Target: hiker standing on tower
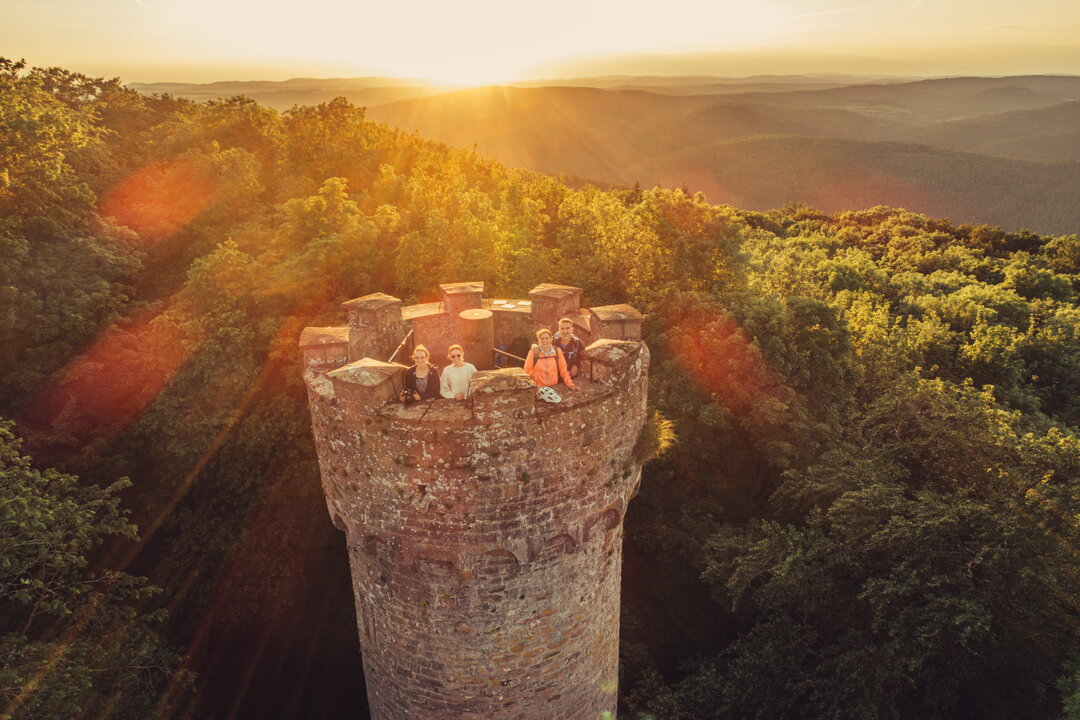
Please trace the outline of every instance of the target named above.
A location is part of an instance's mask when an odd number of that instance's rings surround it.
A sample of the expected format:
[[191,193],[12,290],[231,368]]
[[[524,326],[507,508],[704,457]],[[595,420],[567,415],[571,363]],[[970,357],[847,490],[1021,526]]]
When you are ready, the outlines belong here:
[[561,350],[553,344],[553,336],[550,330],[542,329],[537,332],[538,344],[534,344],[526,358],[524,369],[526,373],[530,375],[535,384],[541,387],[551,387],[557,385],[560,380],[570,389],[575,389],[574,383],[567,369],[567,364]]
[[561,351],[566,363],[567,369],[571,378],[576,378],[580,370],[581,357],[584,350],[584,344],[573,332],[573,323],[571,319],[564,317],[559,320],[558,325],[559,329],[552,342]]

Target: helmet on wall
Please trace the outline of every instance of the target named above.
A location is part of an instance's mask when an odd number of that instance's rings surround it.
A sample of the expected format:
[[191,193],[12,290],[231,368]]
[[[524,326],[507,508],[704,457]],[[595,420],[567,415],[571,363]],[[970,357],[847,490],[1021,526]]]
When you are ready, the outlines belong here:
[[547,402],[556,403],[561,402],[561,397],[555,389],[551,387],[541,387],[537,392],[537,396],[538,398]]

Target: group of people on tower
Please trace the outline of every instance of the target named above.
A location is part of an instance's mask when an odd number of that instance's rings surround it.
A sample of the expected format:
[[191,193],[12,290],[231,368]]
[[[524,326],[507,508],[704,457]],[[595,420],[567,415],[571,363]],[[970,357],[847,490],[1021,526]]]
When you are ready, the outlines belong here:
[[[412,357],[414,365],[407,369],[400,397],[406,403],[440,397],[449,399],[464,400],[468,395],[469,381],[477,370],[474,365],[465,361],[463,347],[458,344],[451,345],[448,351],[449,364],[441,370],[430,362],[430,351],[421,343],[414,348]],[[553,334],[549,329],[538,330],[536,334],[537,343],[533,345],[524,361],[524,369],[538,387],[553,387],[561,382],[571,390],[576,389],[573,380],[579,373],[584,344],[573,332],[573,321],[563,317],[558,323],[559,331]]]

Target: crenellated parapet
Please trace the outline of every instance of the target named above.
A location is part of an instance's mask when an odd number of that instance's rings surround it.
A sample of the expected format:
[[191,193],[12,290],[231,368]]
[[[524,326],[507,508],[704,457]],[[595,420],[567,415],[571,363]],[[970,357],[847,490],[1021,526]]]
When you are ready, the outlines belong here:
[[354,361],[366,356],[387,361],[407,335],[410,339],[395,358],[398,363],[408,364],[412,346],[423,344],[431,350],[433,363],[442,364],[449,344],[460,343],[465,347],[467,358],[480,370],[494,366],[491,347],[525,343],[525,349],[532,343],[535,331],[541,328],[557,329],[558,318],[567,317],[574,321],[575,333],[587,343],[600,339],[640,340],[643,315],[629,305],[582,307],[582,289],[569,286],[542,284],[530,291],[528,299],[484,298],[482,282],[440,284],[441,301],[405,306],[399,299],[383,293],[375,293],[343,303],[348,316],[348,325],[343,328],[307,328],[301,338],[300,345],[309,364],[327,363],[328,344],[345,347],[347,359]]
[[[585,719],[616,710],[622,521],[642,471],[633,451],[645,417],[649,352],[638,339],[591,338],[575,391],[560,387],[561,403],[538,401],[535,386],[520,368],[482,370],[472,378],[468,400],[432,400],[406,405],[395,402],[405,367],[385,361],[409,331],[435,353],[471,322],[461,314],[484,309],[493,339],[509,343],[508,332],[529,335],[540,323],[533,315],[538,301],[485,300],[474,283],[444,285],[443,308],[393,306],[390,296],[368,296],[346,304],[350,317],[349,331],[309,327],[301,337],[313,424],[327,504],[333,523],[347,534],[370,705],[375,720],[414,718]],[[560,290],[540,315],[572,316],[588,331],[590,314],[569,304],[574,295]],[[383,326],[370,323],[379,312]]]

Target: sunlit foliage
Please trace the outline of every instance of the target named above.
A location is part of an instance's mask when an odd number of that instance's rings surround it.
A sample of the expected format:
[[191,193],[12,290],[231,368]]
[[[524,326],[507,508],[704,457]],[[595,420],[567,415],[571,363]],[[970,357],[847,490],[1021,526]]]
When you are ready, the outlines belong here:
[[[339,717],[364,711],[343,542],[325,518],[295,344],[303,326],[340,324],[342,301],[379,290],[412,302],[428,299],[439,281],[483,280],[490,295],[521,295],[542,280],[582,286],[591,306],[628,301],[646,314],[652,420],[639,445],[645,479],[627,517],[621,715],[658,718],[1054,718],[1076,706],[1080,414],[1080,241],[1074,236],[1052,238],[947,222],[885,207],[829,215],[798,204],[767,213],[742,212],[680,189],[583,190],[369,122],[345,100],[278,113],[241,98],[201,104],[164,97],[142,98],[113,82],[3,61],[0,74],[0,410],[16,418],[39,463],[80,475],[34,470],[16,450],[5,453],[11,498],[44,491],[53,519],[11,509],[10,543],[48,536],[68,542],[68,550],[10,575],[29,578],[4,605],[4,703],[18,702],[16,717],[66,717],[67,708],[106,701],[116,717]],[[154,682],[129,688],[118,646],[154,657]],[[136,547],[112,482],[129,475],[123,494],[143,537]],[[39,620],[50,613],[86,620],[70,636]],[[34,594],[40,571],[68,579],[55,594]],[[131,570],[165,590],[157,596],[125,573]]]
[[157,704],[160,692],[170,678],[186,684],[185,674],[174,672],[180,658],[166,648],[160,633],[164,612],[138,613],[138,605],[161,592],[141,578],[112,570],[94,570],[90,565],[90,554],[109,537],[136,538],[135,528],[119,508],[118,493],[128,485],[126,479],[104,488],[79,483],[78,478],[51,469],[38,471],[22,453],[8,422],[0,423],[0,611],[0,717],[74,719],[98,712],[119,718],[145,718]]

